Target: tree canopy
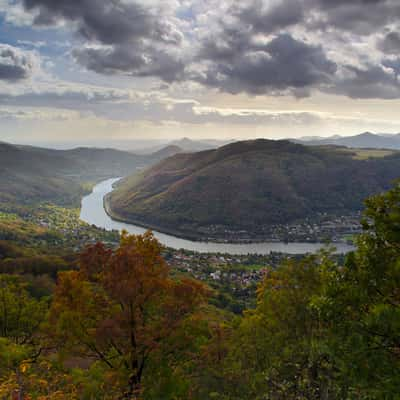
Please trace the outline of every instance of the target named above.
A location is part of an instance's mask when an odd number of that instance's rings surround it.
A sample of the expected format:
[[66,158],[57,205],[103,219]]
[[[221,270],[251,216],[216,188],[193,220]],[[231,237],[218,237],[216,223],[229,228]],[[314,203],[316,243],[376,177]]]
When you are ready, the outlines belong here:
[[195,400],[212,399],[235,400],[387,400],[398,400],[400,383],[400,186],[396,185],[392,190],[367,200],[363,222],[364,232],[357,240],[357,248],[344,259],[335,257],[330,249],[301,258],[289,258],[276,269],[268,268],[258,288],[256,306],[236,316],[209,303],[210,289],[202,283],[172,269],[163,258],[163,248],[150,232],[136,236],[123,233],[119,247],[111,248],[102,243],[89,246],[80,254],[79,269],[60,271],[51,299],[30,288],[30,281],[19,275],[0,275],[0,396],[24,399],[88,399]]

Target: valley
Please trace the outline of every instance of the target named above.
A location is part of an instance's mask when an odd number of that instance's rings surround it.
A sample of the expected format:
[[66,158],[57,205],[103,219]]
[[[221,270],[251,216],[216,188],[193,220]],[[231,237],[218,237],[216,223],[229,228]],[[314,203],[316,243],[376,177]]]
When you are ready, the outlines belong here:
[[[260,252],[276,251],[298,253],[306,252],[306,243],[320,246],[327,241],[343,248],[361,231],[360,221],[364,198],[387,188],[396,177],[400,162],[400,153],[393,150],[351,149],[330,146],[308,147],[284,141],[257,140],[231,143],[220,148],[185,154],[177,145],[170,145],[153,153],[141,155],[110,149],[80,148],[69,150],[55,150],[1,143],[0,210],[15,215],[44,227],[52,226],[52,218],[65,218],[63,233],[80,238],[75,247],[80,247],[94,239],[80,232],[81,226],[75,222],[79,213],[85,222],[111,231],[126,228],[132,232],[143,232],[145,228],[153,229],[165,238],[167,245],[201,251]],[[126,176],[115,184],[114,190],[97,189],[103,191],[91,204],[85,207],[83,215],[77,211],[83,197],[88,195],[97,184],[110,178],[115,182],[114,176]],[[297,243],[291,251],[285,244]],[[105,208],[109,216],[103,211],[103,196]],[[316,248],[308,246],[312,253]]]
[[400,0],[0,0],[0,400],[400,400]]
[[[298,241],[302,238],[296,234],[298,233],[293,231],[293,238],[298,240],[289,241],[279,240],[277,234],[272,240],[249,241],[238,242],[230,241],[228,235],[225,240],[219,240],[207,241],[200,238],[196,240],[157,231],[153,226],[153,231],[155,236],[160,242],[166,246],[177,250],[184,249],[201,253],[225,253],[233,255],[260,254],[268,254],[271,252],[276,252],[290,254],[302,254],[315,252],[325,246],[325,242],[320,240],[316,237],[315,241],[310,240]],[[139,224],[125,223],[112,218],[107,213],[107,195],[112,192],[113,186],[119,179],[117,178],[104,181],[96,185],[92,193],[84,197],[81,210],[80,217],[85,222],[107,230],[126,231],[133,234],[143,234],[148,227],[144,227]],[[352,246],[347,242],[351,242],[351,236],[346,238],[342,237],[338,241],[330,240],[325,241],[332,243],[337,249],[337,253],[345,253],[352,250]],[[359,218],[352,222],[356,225],[352,235],[356,234],[359,228]],[[329,231],[338,233],[339,229],[334,225],[329,225]]]
[[86,148],[77,148],[70,150],[55,150],[28,146],[14,145],[0,142],[0,203],[33,204],[39,202],[47,201],[64,206],[79,206],[81,197],[90,191],[93,184],[109,177],[129,175],[138,171],[159,161],[164,157],[163,153],[157,153],[145,155],[138,155],[114,149]]
[[[344,175],[331,173],[340,162],[340,174],[351,167],[355,172],[351,183],[368,193],[386,186],[387,169],[398,167],[398,153],[325,147],[314,148],[283,142],[238,142],[227,147],[195,153],[183,153],[169,147],[150,156],[140,156],[107,150],[79,149],[54,157],[52,150],[22,149],[32,156],[29,163],[14,165],[17,172],[13,176],[15,192],[7,191],[8,181],[0,174],[0,293],[3,297],[3,309],[14,317],[14,307],[22,307],[24,319],[34,326],[29,344],[10,344],[7,332],[0,340],[0,354],[11,354],[13,358],[25,349],[29,357],[35,357],[34,352],[44,352],[25,370],[24,360],[0,369],[15,388],[43,394],[47,390],[63,390],[70,398],[77,389],[89,393],[103,393],[105,381],[112,400],[123,386],[96,362],[92,353],[64,350],[59,337],[77,333],[74,343],[89,336],[81,327],[106,315],[95,336],[103,346],[100,335],[104,325],[107,339],[115,333],[107,327],[120,304],[112,300],[110,309],[106,308],[111,285],[116,285],[116,299],[137,289],[131,301],[141,300],[143,286],[157,302],[159,291],[172,289],[160,316],[182,315],[199,292],[202,303],[198,312],[173,331],[179,333],[159,352],[162,358],[172,345],[180,347],[188,333],[196,353],[190,352],[189,361],[207,365],[206,376],[214,377],[213,367],[208,367],[208,352],[221,345],[230,352],[220,358],[230,366],[219,367],[228,377],[232,368],[227,360],[236,345],[228,338],[233,334],[250,343],[255,333],[247,333],[243,324],[254,323],[262,315],[266,294],[284,296],[272,309],[297,327],[296,317],[299,307],[298,291],[306,286],[307,311],[319,297],[319,280],[337,283],[353,254],[362,254],[360,244],[369,237],[361,225],[362,213],[356,202],[353,209],[345,202],[351,200],[351,192],[338,193],[332,180]],[[146,231],[149,225],[120,222],[110,217],[113,196],[134,181],[140,190],[161,189],[156,195],[170,192],[170,185],[192,190],[192,175],[208,173],[213,178],[215,165],[219,174],[227,173],[231,186],[237,178],[245,190],[236,192],[238,198],[251,200],[254,174],[263,179],[270,174],[268,194],[292,196],[314,172],[313,182],[323,191],[322,178],[331,179],[326,184],[333,198],[329,209],[305,213],[303,220],[286,220],[283,224],[273,218],[291,215],[283,196],[276,204],[264,199],[273,217],[263,225],[260,219],[258,229],[210,225],[187,237],[180,229],[169,231],[162,226],[153,233]],[[201,185],[196,188],[198,197],[193,203],[193,216],[200,204],[210,208],[218,189],[222,194],[226,187],[222,179],[209,193],[208,181],[202,177]],[[14,364],[24,373],[19,382],[13,379]],[[193,379],[185,360],[179,359],[180,368]],[[290,167],[292,158],[303,165],[303,171]],[[99,269],[108,262],[114,269],[112,273]],[[0,389],[9,392],[8,382],[0,380]],[[254,209],[240,211],[252,215],[263,215]],[[157,314],[155,337],[158,341],[160,330]],[[346,188],[350,183],[339,179],[336,185]],[[55,347],[49,352],[41,350],[48,343]],[[147,313],[153,315],[155,303],[151,303]],[[46,389],[36,385],[38,375]],[[291,301],[290,286],[297,288]],[[154,277],[156,268],[163,268],[163,272]],[[26,335],[19,324],[16,333]],[[116,357],[111,350],[107,363]],[[59,312],[60,306],[68,308],[66,312]],[[0,309],[0,328],[4,319]],[[147,296],[142,306],[149,307]],[[268,336],[274,338],[275,327]],[[55,178],[61,186],[52,184]],[[334,202],[342,198],[341,206]],[[98,286],[104,280],[104,290]],[[260,332],[264,340],[264,326]],[[159,361],[150,368],[158,368]],[[145,388],[153,388],[149,381]],[[146,330],[145,345],[149,334]]]

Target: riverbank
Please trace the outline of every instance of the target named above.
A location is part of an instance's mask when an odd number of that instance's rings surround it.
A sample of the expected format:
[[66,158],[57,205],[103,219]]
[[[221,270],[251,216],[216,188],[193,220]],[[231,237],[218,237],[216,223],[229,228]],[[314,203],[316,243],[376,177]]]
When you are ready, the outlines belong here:
[[[200,253],[215,253],[237,255],[257,254],[262,255],[266,255],[271,253],[300,254],[314,253],[325,247],[326,243],[321,243],[291,242],[287,243],[274,241],[268,242],[236,244],[223,242],[219,243],[204,241],[182,239],[172,234],[160,233],[155,226],[152,228],[155,236],[164,246],[179,250],[183,249]],[[104,181],[95,186],[91,194],[85,197],[82,201],[80,219],[88,224],[110,231],[120,231],[124,230],[132,234],[143,234],[149,226],[144,227],[137,224],[121,222],[113,218],[125,220],[121,216],[115,215],[108,205],[107,194],[113,191],[113,186],[118,179],[116,178]],[[335,243],[336,254],[344,254],[354,249],[354,247],[344,243]]]
[[216,243],[248,244],[253,243],[261,243],[265,240],[254,241],[250,240],[244,241],[245,240],[237,241],[230,241],[219,239],[211,238],[207,238],[199,234],[185,232],[185,233],[180,230],[168,228],[158,225],[142,221],[138,219],[130,217],[125,217],[112,210],[110,203],[110,193],[104,196],[103,203],[104,209],[108,216],[115,221],[127,224],[131,224],[139,226],[145,229],[153,230],[164,234],[171,235],[184,240],[188,240],[200,242],[204,241]]
[[[223,244],[258,244],[267,242],[272,243],[308,243],[313,244],[322,242],[323,235],[311,238],[304,234],[296,239],[296,235],[292,235],[288,241],[279,236],[286,236],[277,234],[273,237],[270,235],[260,235],[252,237],[243,237],[243,232],[238,232],[227,230],[224,233],[223,237],[219,236],[209,236],[204,233],[180,229],[176,229],[153,223],[131,216],[124,216],[112,209],[110,199],[111,191],[104,196],[103,205],[105,211],[109,217],[118,222],[137,225],[143,228],[174,236],[181,239],[202,242],[218,243]],[[347,238],[353,234],[359,233],[356,228],[351,232],[342,232],[339,237],[345,237],[347,240],[339,240],[335,237],[327,237],[324,241],[333,245],[338,245],[349,244]]]

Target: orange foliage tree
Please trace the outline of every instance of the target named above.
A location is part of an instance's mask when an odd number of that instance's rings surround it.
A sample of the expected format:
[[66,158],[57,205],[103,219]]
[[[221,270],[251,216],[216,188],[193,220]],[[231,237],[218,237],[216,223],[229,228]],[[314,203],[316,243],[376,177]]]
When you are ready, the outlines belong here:
[[60,273],[50,313],[51,329],[54,337],[68,353],[102,362],[114,373],[115,379],[125,388],[123,398],[138,398],[142,390],[143,375],[148,362],[154,354],[162,352],[170,357],[176,351],[180,351],[182,343],[182,329],[191,320],[195,320],[194,314],[206,300],[208,292],[205,286],[199,282],[189,279],[173,280],[169,274],[169,269],[161,254],[162,247],[150,232],[138,236],[123,234],[119,248],[111,250],[99,243],[86,249],[80,257],[80,270]]

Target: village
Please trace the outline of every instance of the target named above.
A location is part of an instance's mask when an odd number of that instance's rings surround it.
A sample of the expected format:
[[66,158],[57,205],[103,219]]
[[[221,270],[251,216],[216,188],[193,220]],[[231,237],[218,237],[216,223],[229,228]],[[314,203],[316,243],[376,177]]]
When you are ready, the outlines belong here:
[[269,242],[304,242],[313,243],[320,242],[343,243],[351,243],[351,237],[361,232],[361,226],[360,222],[361,216],[361,212],[357,212],[351,215],[341,216],[330,216],[325,213],[318,213],[313,216],[302,221],[289,224],[269,225],[260,225],[255,231],[237,230],[229,229],[223,226],[216,225],[200,228],[201,234],[209,240],[221,242],[258,242],[262,241]]
[[80,220],[79,215],[79,209],[62,207],[51,204],[43,204],[36,207],[32,207],[23,215],[23,219],[42,228],[50,233],[47,237],[47,244],[54,246],[66,247],[71,248],[74,252],[78,252],[88,245],[94,244],[100,241],[111,246],[116,246],[119,242],[119,232],[115,231],[108,231],[86,223]]
[[205,282],[210,288],[214,289],[217,295],[213,300],[215,305],[219,307],[226,308],[235,313],[241,313],[245,308],[255,307],[257,286],[268,272],[274,269],[286,259],[293,258],[301,258],[301,255],[297,256],[289,255],[281,253],[271,253],[267,255],[248,254],[246,255],[234,255],[215,253],[200,253],[183,250],[176,250],[168,248],[164,250],[164,256],[168,263],[176,274],[183,274]]
[[[256,288],[266,274],[281,264],[284,260],[292,258],[300,258],[304,255],[292,255],[272,252],[265,255],[252,254],[238,255],[215,253],[200,253],[182,249],[178,250],[166,247],[163,251],[163,255],[175,275],[184,275],[203,281],[218,294],[213,300],[217,306],[228,308],[236,313],[255,305],[256,293]],[[19,218],[32,226],[36,226],[43,234],[32,237],[42,245],[58,248],[70,249],[73,253],[77,253],[87,246],[101,241],[110,247],[117,247],[121,236],[118,231],[108,231],[86,223],[80,220],[78,209],[61,207],[50,204],[43,204],[38,206],[28,208],[14,218]],[[277,230],[272,239],[280,240],[283,231],[288,233],[287,238],[301,239],[303,233],[308,235],[304,239],[315,238],[321,242],[318,232],[336,232],[335,238],[347,232],[355,233],[359,232],[359,224],[357,219],[341,217],[333,222],[326,222],[320,226],[313,224],[297,226],[287,226],[285,230]]]

